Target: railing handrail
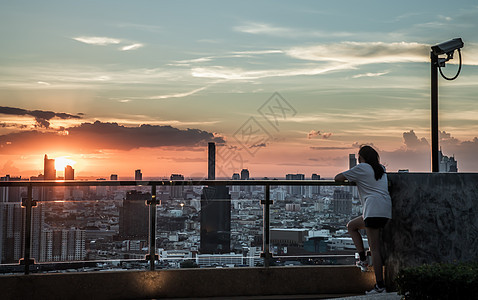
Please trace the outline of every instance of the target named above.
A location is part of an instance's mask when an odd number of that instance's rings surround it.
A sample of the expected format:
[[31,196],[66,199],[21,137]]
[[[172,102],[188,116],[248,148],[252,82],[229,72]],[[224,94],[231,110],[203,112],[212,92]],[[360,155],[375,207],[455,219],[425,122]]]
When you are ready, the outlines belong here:
[[131,180],[40,180],[0,181],[0,187],[26,187],[30,186],[34,187],[49,186],[158,186],[156,187],[165,186],[354,186],[355,183],[346,181],[344,182],[339,182],[332,180],[285,180],[281,179],[279,180],[143,180],[139,181]]

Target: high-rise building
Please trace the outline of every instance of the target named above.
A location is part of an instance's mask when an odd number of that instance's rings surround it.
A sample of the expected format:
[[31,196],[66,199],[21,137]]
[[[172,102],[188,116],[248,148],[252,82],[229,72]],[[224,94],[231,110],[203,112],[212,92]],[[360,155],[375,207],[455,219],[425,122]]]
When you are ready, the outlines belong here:
[[65,168],[64,175],[65,173],[64,179],[67,180],[74,180],[74,168],[73,170],[72,166],[68,165]]
[[[288,192],[290,195],[301,196],[305,194],[305,187],[303,186],[288,186]],[[305,174],[287,174],[286,176],[286,180],[305,180]]]
[[[236,194],[240,192],[240,186],[235,185],[237,186],[232,186],[232,188],[231,192],[236,193]],[[232,180],[240,180],[240,174],[238,173],[234,173],[232,176]]]
[[[0,187],[0,203],[3,202],[20,202],[21,200],[21,188],[19,187]],[[11,177],[10,175],[6,175],[6,176],[0,178],[0,181],[22,181],[21,176],[19,177]]]
[[[18,263],[19,259],[23,257],[24,240],[25,230],[25,218],[24,209],[21,207],[20,198],[15,203],[9,202],[0,203],[0,263]],[[40,258],[40,247],[41,235],[44,219],[43,205],[40,203],[32,209],[31,253],[31,257],[38,261]]]
[[[184,186],[182,185],[178,185],[180,186],[172,186],[170,191],[170,195],[171,199],[184,199],[183,193],[184,191]],[[180,181],[184,180],[184,176],[180,174],[171,174],[170,179],[171,181],[175,181],[179,180]]]
[[453,156],[449,157],[442,154],[441,148],[438,154],[439,154],[439,172],[458,172],[457,166],[457,162]]
[[76,229],[64,229],[60,230],[56,229],[45,229],[42,236],[40,261],[43,262],[68,261],[75,261],[84,260],[86,256],[85,237],[85,231]]
[[[46,180],[56,180],[56,176],[55,161],[54,159],[48,159],[48,157],[45,153],[44,160],[44,174],[43,179]],[[39,200],[43,201],[54,200],[54,198],[55,192],[54,194],[55,188],[53,187],[41,187],[39,190],[41,191],[41,195]]]
[[[312,196],[320,195],[320,186],[308,186],[310,187]],[[311,180],[320,180],[320,175],[314,173],[311,177]]]
[[352,212],[352,195],[349,191],[339,190],[341,189],[336,189],[335,191],[334,189],[333,200],[333,205],[334,213],[337,214],[345,214],[350,215]]
[[135,171],[135,180],[137,181],[141,181],[142,179],[142,173],[140,169],[136,170]]
[[133,190],[126,193],[126,198],[123,202],[123,206],[120,207],[119,230],[119,234],[122,238],[135,239],[147,239],[149,231],[149,211],[145,201],[151,200],[151,193],[144,193],[140,191]]
[[357,164],[357,160],[355,156],[355,154],[349,154],[349,169],[350,169],[356,166]]
[[247,169],[242,169],[241,172],[241,178],[239,179],[244,180],[249,180],[249,175],[250,177],[249,170]]
[[[349,154],[349,170],[357,165],[357,160],[355,156],[355,154]],[[358,190],[356,186],[349,186],[348,189],[348,191],[352,194],[353,198],[358,198]]]
[[[229,192],[229,188],[224,186],[216,186],[214,187],[204,187],[201,197],[200,226],[201,226],[200,235],[200,247],[199,251],[202,253],[230,253],[231,229],[231,196]],[[209,143],[208,148],[208,179],[212,180],[216,177],[214,173],[215,167],[215,147]]]
[[48,159],[48,157],[45,153],[44,160],[44,180],[56,180],[56,174],[55,163],[55,159]]
[[[249,180],[250,178],[250,174],[248,169],[242,169],[240,174],[241,178],[239,179],[244,180]],[[250,193],[252,189],[251,186],[247,186],[247,185],[245,186],[240,186],[240,190],[246,192],[246,193]]]
[[200,222],[201,226],[200,237],[200,253],[230,253],[231,229],[231,196],[229,193],[229,188],[224,186],[217,186],[215,187],[204,187],[201,197],[201,203]]
[[215,180],[215,160],[216,162],[215,155],[215,148],[216,150],[215,143],[213,142],[209,142],[208,145],[208,180]]

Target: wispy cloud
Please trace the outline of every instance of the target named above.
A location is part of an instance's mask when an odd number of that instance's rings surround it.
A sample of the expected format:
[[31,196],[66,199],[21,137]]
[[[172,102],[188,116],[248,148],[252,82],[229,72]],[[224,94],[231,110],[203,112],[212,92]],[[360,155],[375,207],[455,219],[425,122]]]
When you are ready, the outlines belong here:
[[82,37],[77,37],[73,38],[74,40],[91,45],[102,46],[114,45],[118,45],[122,44],[125,45],[119,48],[120,51],[127,51],[136,50],[144,46],[144,44],[140,43],[135,43],[133,42],[115,38],[106,37],[84,36],[80,36]]
[[136,43],[134,44],[133,44],[121,47],[120,49],[123,51],[127,51],[134,50],[138,49],[144,46],[144,45],[140,43]]
[[180,93],[165,95],[153,96],[148,98],[148,99],[155,100],[173,98],[180,98],[190,96],[206,89],[209,87],[209,86],[210,85],[195,89],[191,91]]
[[294,28],[281,27],[265,23],[255,22],[247,22],[245,23],[234,27],[234,30],[239,32],[258,35],[258,34],[274,36],[287,37],[291,38],[304,37],[348,37],[354,35],[349,32],[337,32],[314,30],[308,30],[304,29]]
[[122,40],[113,38],[105,37],[96,37],[80,36],[82,37],[77,37],[73,38],[73,39],[83,43],[94,45],[98,45],[103,46],[114,44],[120,44]]
[[191,73],[194,77],[211,78],[216,78],[230,80],[248,80],[272,77],[303,76],[301,75],[316,75],[339,70],[354,69],[353,66],[346,64],[331,64],[321,67],[309,67],[285,69],[254,70],[245,70],[241,68],[231,68],[220,66],[203,67],[193,68]]
[[389,73],[390,72],[381,72],[377,73],[367,73],[359,74],[352,76],[352,78],[369,77],[376,77],[385,75]]
[[331,61],[344,63],[348,63],[352,65],[359,65],[377,63],[423,62],[429,62],[429,56],[430,46],[425,44],[402,42],[387,43],[383,42],[341,42],[343,43],[321,44],[313,46],[297,47],[286,50],[287,54],[294,58],[313,61]]

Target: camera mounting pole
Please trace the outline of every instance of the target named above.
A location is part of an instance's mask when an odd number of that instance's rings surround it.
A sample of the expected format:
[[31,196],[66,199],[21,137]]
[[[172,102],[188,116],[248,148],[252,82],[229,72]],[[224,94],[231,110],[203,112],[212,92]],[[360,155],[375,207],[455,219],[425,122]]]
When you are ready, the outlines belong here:
[[439,147],[438,142],[439,144],[438,122],[438,56],[432,50],[430,54],[431,62],[431,158],[432,172],[439,172],[439,159],[438,155]]
[[[460,48],[464,47],[464,44],[461,38],[456,38],[451,40],[450,40],[431,47],[430,57],[431,61],[431,158],[432,172],[439,172],[439,139],[438,116],[438,70],[444,79],[453,80],[457,78],[461,70],[461,66],[462,64]],[[449,78],[444,75],[441,70],[441,67],[445,67],[445,64],[448,60],[453,59],[453,54],[455,50],[458,50],[460,61],[458,72],[453,78]],[[446,58],[439,58],[439,55],[446,55]]]

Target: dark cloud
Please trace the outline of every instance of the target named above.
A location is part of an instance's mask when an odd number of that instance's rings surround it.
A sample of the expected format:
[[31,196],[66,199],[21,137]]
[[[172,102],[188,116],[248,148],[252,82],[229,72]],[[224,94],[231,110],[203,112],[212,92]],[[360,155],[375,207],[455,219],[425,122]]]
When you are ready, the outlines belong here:
[[460,142],[459,140],[451,136],[451,134],[446,132],[447,131],[439,131],[439,135],[440,143],[449,145],[450,144],[456,144]]
[[3,128],[17,128],[24,129],[28,127],[27,125],[18,124],[12,123],[0,123],[0,127]]
[[327,139],[331,137],[332,135],[332,133],[321,133],[321,131],[319,130],[312,130],[307,134],[307,138],[310,139],[314,138],[315,137],[320,137],[320,135],[323,139]]
[[261,143],[259,144],[255,144],[249,147],[250,148],[260,148],[265,147],[268,145],[265,143]]
[[404,144],[406,145],[407,149],[416,149],[425,147],[429,147],[429,145],[428,141],[424,138],[418,139],[418,138],[413,130],[408,131],[410,132],[404,132],[403,135]]
[[81,119],[83,114],[73,115],[66,113],[57,113],[52,111],[34,110],[32,111],[19,108],[10,107],[6,107],[0,106],[0,114],[4,114],[22,116],[30,116],[34,117],[38,127],[49,128],[51,122],[49,122],[52,118],[67,119]]
[[183,130],[170,126],[142,125],[138,127],[128,127],[114,123],[105,123],[97,121],[93,123],[84,123],[78,126],[66,128],[62,131],[54,132],[41,132],[36,130],[13,133],[0,136],[0,153],[9,153],[40,152],[44,149],[49,149],[53,148],[66,150],[77,153],[97,151],[104,149],[127,150],[144,147],[190,147],[203,146],[210,142],[215,142],[219,144],[225,144],[224,138],[214,136],[212,133],[198,129],[187,129]]

